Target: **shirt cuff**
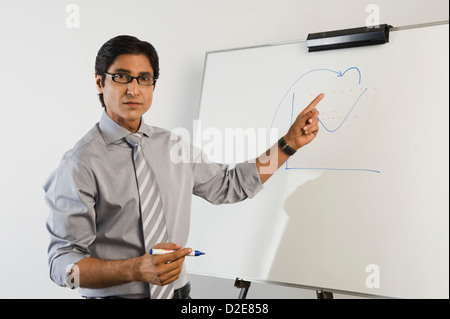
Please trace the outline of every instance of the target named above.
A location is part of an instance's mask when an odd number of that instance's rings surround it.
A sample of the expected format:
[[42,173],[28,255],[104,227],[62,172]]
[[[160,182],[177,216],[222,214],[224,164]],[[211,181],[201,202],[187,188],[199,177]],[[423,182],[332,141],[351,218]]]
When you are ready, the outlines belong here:
[[79,288],[80,286],[80,279],[79,268],[76,263],[71,263],[73,264],[69,264],[66,268],[66,278],[65,282],[67,287],[71,289]]
[[68,277],[70,277],[70,273],[72,269],[79,261],[87,256],[76,253],[66,253],[52,260],[52,263],[50,269],[50,276],[53,281],[57,284],[62,287],[68,287],[73,288],[67,285]]

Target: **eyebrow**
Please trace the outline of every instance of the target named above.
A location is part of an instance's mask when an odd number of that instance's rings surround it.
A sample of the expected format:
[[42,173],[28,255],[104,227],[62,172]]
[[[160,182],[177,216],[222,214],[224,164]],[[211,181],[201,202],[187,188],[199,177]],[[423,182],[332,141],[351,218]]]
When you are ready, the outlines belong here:
[[[126,73],[131,74],[131,71],[126,69],[119,68],[114,71],[114,73]],[[153,76],[153,74],[147,71],[143,71],[145,72],[141,72],[140,71],[139,76],[145,75],[148,75]]]

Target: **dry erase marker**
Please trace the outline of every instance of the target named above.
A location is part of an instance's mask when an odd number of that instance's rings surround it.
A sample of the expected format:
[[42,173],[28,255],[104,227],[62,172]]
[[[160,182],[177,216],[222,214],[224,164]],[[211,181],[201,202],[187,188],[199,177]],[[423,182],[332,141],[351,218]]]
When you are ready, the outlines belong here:
[[[150,249],[150,252],[148,252],[152,255],[161,255],[174,252],[177,250],[163,249]],[[191,253],[186,255],[187,256],[198,256],[206,254],[197,250],[193,250]]]

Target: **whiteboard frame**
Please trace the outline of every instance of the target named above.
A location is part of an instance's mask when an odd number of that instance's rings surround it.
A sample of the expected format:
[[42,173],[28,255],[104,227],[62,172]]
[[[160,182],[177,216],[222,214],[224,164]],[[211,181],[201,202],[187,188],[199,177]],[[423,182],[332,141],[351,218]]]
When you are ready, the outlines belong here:
[[[296,40],[274,43],[243,47],[234,48],[219,50],[206,51],[205,56],[202,77],[202,83],[201,87],[199,105],[196,117],[198,121],[201,109],[205,80],[206,67],[209,54],[221,53],[258,48],[286,45],[291,44],[302,43],[306,42],[306,38],[302,40]],[[415,29],[435,26],[449,24],[450,20],[442,20],[444,21],[439,21],[427,23],[410,25],[390,28],[390,32],[392,32],[411,29]],[[314,55],[314,52],[310,53]]]
[[[358,292],[334,289],[326,287],[311,286],[277,281],[238,277],[236,278],[228,276],[212,275],[188,270],[187,273],[194,275],[208,277],[227,279],[233,280],[237,278],[256,283],[260,283],[280,286],[292,288],[329,292],[338,294],[354,296],[377,299],[400,299],[395,297],[373,294],[367,294]],[[196,118],[199,120],[203,96],[204,85],[205,83],[206,68],[209,54],[224,53],[234,51],[251,49],[286,45],[306,42],[306,40],[293,40],[289,41],[267,44],[218,50],[206,51],[203,70],[199,105]],[[416,29],[449,24],[449,20],[444,20],[442,21],[438,21],[427,23],[418,24],[395,27],[390,27],[390,32],[412,29]],[[310,53],[314,55],[314,52]]]

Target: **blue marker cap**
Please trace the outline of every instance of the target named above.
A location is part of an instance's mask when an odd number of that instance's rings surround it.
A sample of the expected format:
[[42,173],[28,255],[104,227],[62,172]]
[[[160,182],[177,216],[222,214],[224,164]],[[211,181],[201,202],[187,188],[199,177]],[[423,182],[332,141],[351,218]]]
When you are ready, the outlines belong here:
[[194,256],[198,256],[206,254],[200,251],[196,250],[195,250],[194,255]]

